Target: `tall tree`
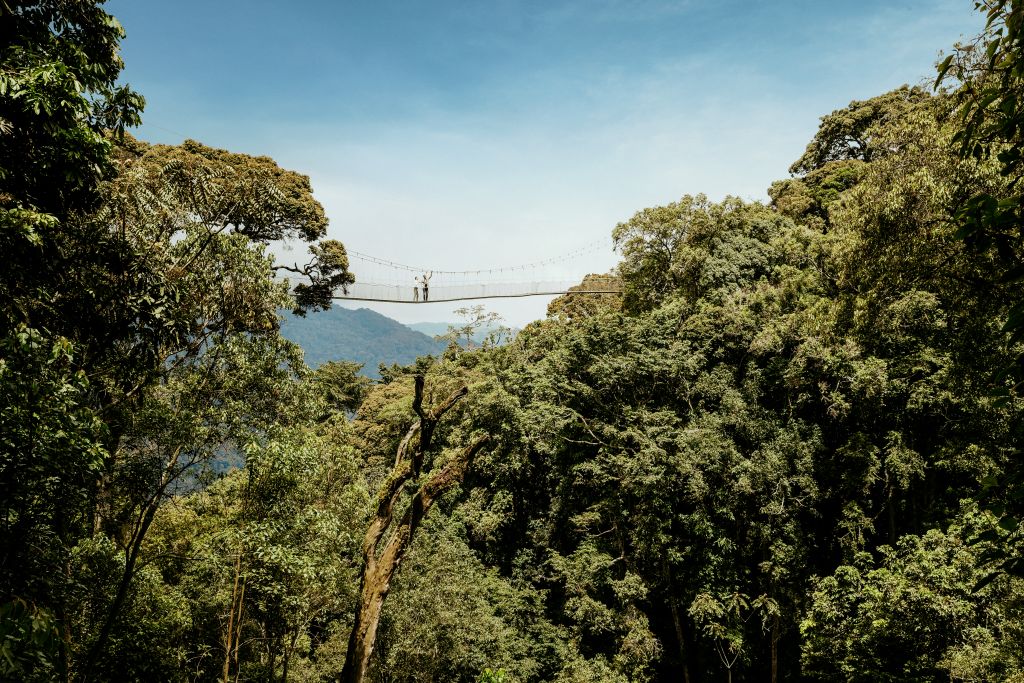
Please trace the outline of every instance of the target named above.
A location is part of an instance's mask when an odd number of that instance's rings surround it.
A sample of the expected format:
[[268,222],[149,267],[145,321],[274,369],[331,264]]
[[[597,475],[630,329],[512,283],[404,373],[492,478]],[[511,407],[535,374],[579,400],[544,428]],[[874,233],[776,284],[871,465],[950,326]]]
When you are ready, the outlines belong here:
[[[67,678],[71,632],[66,619],[66,601],[58,585],[68,569],[72,545],[89,532],[89,491],[105,455],[105,430],[94,414],[97,380],[88,370],[86,352],[60,314],[71,298],[80,302],[103,285],[100,275],[123,258],[122,246],[97,234],[79,218],[97,206],[99,181],[108,173],[109,131],[117,133],[138,122],[143,100],[128,87],[115,84],[123,66],[117,50],[124,31],[96,2],[59,2],[55,0],[13,0],[0,4],[0,248],[6,263],[0,274],[0,336],[4,350],[0,411],[5,416],[0,431],[0,478],[6,510],[0,525],[0,603],[30,605],[29,612],[41,623],[56,618],[60,637],[52,640],[23,640],[38,674]],[[52,641],[58,644],[58,654],[45,650]],[[60,282],[75,283],[62,289]]]
[[[1017,281],[1024,278],[1024,262],[1021,225],[1024,221],[1024,194],[1020,185],[1024,177],[1024,5],[1017,0],[991,0],[974,4],[988,16],[985,31],[970,43],[958,46],[940,63],[936,86],[952,79],[957,87],[953,95],[958,106],[959,127],[954,138],[962,156],[981,160],[993,159],[1009,184],[999,192],[984,188],[965,198],[955,210],[961,236],[983,256],[996,258],[1006,280]],[[1014,342],[1024,341],[1024,301],[1017,300],[1009,312],[1003,328]],[[1018,371],[1009,374],[1017,391],[1024,378],[1020,372],[1024,362],[1022,355],[1017,361]]]
[[[122,66],[116,50],[124,31],[96,2],[15,2],[2,5],[0,95],[0,220],[4,225],[0,246],[12,261],[0,277],[0,323],[11,353],[28,354],[8,361],[28,376],[46,373],[47,354],[29,350],[52,347],[66,374],[64,385],[77,387],[68,414],[91,413],[99,422],[74,417],[75,435],[96,445],[65,454],[42,448],[33,418],[40,409],[15,397],[45,402],[40,392],[4,392],[4,432],[0,479],[11,503],[3,525],[4,600],[23,599],[46,606],[63,625],[61,676],[93,676],[132,590],[140,548],[159,504],[180,485],[183,476],[211,458],[244,428],[286,417],[280,401],[252,399],[232,423],[216,411],[232,402],[250,370],[268,360],[270,378],[282,360],[296,360],[276,335],[279,307],[324,308],[335,289],[353,281],[343,246],[324,238],[327,221],[304,176],[280,168],[269,158],[236,155],[189,141],[178,147],[144,145],[122,132],[138,122],[142,100],[128,88],[114,85]],[[89,535],[115,538],[123,551],[123,571],[96,627],[73,635],[64,616],[62,583],[74,545]],[[311,243],[312,261],[291,268],[304,278],[291,295],[274,277],[280,268],[263,253],[267,241],[293,238]],[[78,488],[64,495],[43,500],[46,483],[55,479]]]
[[[432,469],[424,470],[424,462],[430,463],[436,430],[442,418],[468,394],[468,388],[462,385],[436,406],[424,407],[425,376],[416,373],[414,380],[413,410],[417,417],[398,445],[392,470],[378,491],[376,509],[368,527],[362,546],[363,565],[359,590],[360,598],[356,611],[341,679],[345,683],[364,683],[377,635],[383,604],[390,590],[392,580],[423,520],[442,494],[461,482],[472,460],[488,441],[488,435],[478,436],[442,463],[435,456]],[[403,497],[408,482],[414,486],[405,513],[395,522],[395,509]]]
[[[180,146],[151,146],[128,138],[116,154],[117,176],[103,187],[104,201],[94,219],[129,243],[144,267],[160,284],[158,323],[94,352],[95,362],[107,380],[104,415],[111,431],[111,451],[96,495],[96,527],[124,541],[125,571],[84,664],[88,672],[99,660],[129,590],[141,547],[159,506],[181,483],[181,478],[250,435],[301,419],[302,407],[291,398],[280,375],[303,371],[294,347],[278,336],[278,312],[282,307],[326,307],[334,288],[352,281],[341,243],[321,240],[328,222],[305,176],[281,169],[269,158],[234,154],[187,141]],[[275,265],[265,252],[264,243],[281,238],[300,238],[335,256],[324,261],[316,260],[305,272],[313,279],[292,297],[285,283],[274,280]],[[108,309],[125,311],[123,294],[115,294]],[[137,320],[128,320],[127,330],[136,330]],[[149,313],[153,301],[138,302]]]
[[[975,187],[957,202],[952,218],[959,229],[958,234],[970,247],[978,264],[987,269],[986,280],[994,290],[1024,282],[1024,77],[1024,4],[1017,0],[978,0],[974,6],[987,15],[985,30],[973,40],[957,46],[939,65],[935,87],[952,82],[952,98],[956,106],[957,131],[952,141],[961,157],[995,166],[1004,182],[994,187]],[[1024,536],[1024,458],[1019,450],[1013,464],[1000,478],[992,477],[984,494],[990,508],[1004,515],[1003,524],[1017,527],[1015,532],[1005,543],[992,546],[991,559],[998,560],[999,569],[1024,577],[1024,552],[1020,551]],[[1009,357],[992,366],[991,392],[1003,402],[1024,396],[1024,297],[1014,292],[1009,309],[999,317]],[[1014,427],[1018,434],[1024,432],[1024,424],[1017,422]]]

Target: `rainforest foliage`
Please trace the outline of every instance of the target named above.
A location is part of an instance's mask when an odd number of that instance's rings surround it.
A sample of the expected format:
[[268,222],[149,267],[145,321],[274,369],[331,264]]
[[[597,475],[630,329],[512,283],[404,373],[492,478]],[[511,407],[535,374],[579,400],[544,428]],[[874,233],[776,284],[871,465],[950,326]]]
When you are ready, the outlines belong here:
[[[1024,7],[1010,0],[981,3],[991,20],[985,33],[941,62],[937,88],[903,87],[830,113],[766,203],[692,195],[639,212],[613,229],[623,295],[565,295],[509,343],[462,347],[386,369],[372,385],[342,358],[312,371],[280,332],[282,310],[314,313],[353,278],[343,245],[325,238],[327,219],[306,178],[265,158],[231,153],[188,140],[177,146],[149,145],[124,132],[139,122],[143,99],[118,81],[120,26],[95,1],[9,0],[0,4],[0,419],[0,679],[26,681],[312,681],[570,683],[669,681],[1024,681],[1024,458],[1022,454],[1022,233]],[[312,260],[281,270],[266,247],[282,237],[308,242]],[[304,276],[297,287],[280,277],[290,270]]]

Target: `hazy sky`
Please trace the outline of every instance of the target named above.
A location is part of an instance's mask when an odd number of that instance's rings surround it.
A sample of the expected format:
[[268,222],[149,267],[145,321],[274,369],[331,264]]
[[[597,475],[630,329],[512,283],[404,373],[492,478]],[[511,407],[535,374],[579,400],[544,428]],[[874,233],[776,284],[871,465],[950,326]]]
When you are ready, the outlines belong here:
[[[983,21],[970,0],[787,1],[679,0],[412,1],[114,0],[106,5],[127,29],[125,78],[148,99],[140,138],[173,144],[188,136],[210,145],[274,157],[282,166],[308,174],[331,220],[330,234],[353,250],[439,269],[462,270],[535,261],[608,237],[613,226],[643,207],[667,203],[687,193],[766,199],[766,189],[801,153],[822,114],[898,86],[932,79],[937,52],[980,30]],[[374,306],[403,322],[452,320],[452,304]],[[547,298],[487,301],[517,327],[544,314]],[[564,275],[606,271],[616,261],[609,248],[573,265]]]

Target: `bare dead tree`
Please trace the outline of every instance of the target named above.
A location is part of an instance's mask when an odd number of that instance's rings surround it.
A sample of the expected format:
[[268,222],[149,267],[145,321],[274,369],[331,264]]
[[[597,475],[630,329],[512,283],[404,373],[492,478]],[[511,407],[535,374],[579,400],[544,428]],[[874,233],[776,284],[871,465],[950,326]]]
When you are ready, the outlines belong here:
[[[416,375],[413,408],[418,417],[399,444],[392,472],[382,485],[377,498],[377,509],[364,538],[360,596],[341,679],[342,683],[363,683],[375,642],[383,604],[390,589],[392,579],[409,548],[414,534],[436,500],[447,490],[461,482],[473,458],[489,439],[487,435],[478,437],[460,451],[439,469],[428,474],[424,482],[416,489],[406,510],[399,521],[393,524],[394,510],[408,482],[419,480],[425,456],[431,449],[434,432],[441,418],[469,392],[465,385],[454,392],[441,404],[429,411],[423,408],[424,377]],[[381,544],[390,527],[391,532],[386,542]]]

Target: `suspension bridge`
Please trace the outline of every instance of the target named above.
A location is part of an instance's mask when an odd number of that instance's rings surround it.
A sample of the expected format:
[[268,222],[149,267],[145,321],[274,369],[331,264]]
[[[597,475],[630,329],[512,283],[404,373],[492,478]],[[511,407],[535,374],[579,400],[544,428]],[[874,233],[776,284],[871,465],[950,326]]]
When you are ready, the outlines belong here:
[[602,251],[607,251],[610,245],[608,240],[600,240],[568,253],[531,263],[456,271],[404,264],[349,249],[350,269],[356,276],[356,282],[348,286],[346,292],[337,292],[334,299],[354,301],[402,303],[435,303],[479,299],[510,298],[572,294],[601,295],[621,294],[621,281],[612,274],[598,275],[581,273],[569,278],[570,264]]

